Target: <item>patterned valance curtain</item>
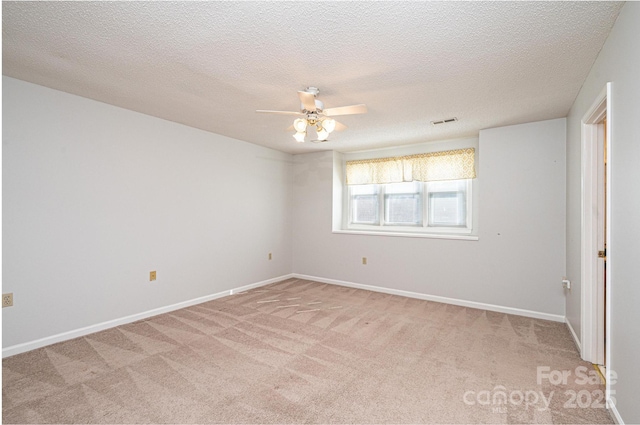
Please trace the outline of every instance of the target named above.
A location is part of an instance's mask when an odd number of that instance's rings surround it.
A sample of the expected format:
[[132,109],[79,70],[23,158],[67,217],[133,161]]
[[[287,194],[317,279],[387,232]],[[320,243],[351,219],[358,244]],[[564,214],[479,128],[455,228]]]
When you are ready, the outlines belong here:
[[347,184],[360,184],[385,183],[396,183],[404,181],[404,170],[402,157],[393,157],[389,158],[384,158],[364,160],[347,161],[346,166]]
[[346,176],[347,184],[353,185],[362,184],[379,184],[418,181],[426,182],[431,181],[469,179],[476,177],[475,168],[475,149],[471,148],[461,149],[405,156],[365,160],[347,161],[346,166]]

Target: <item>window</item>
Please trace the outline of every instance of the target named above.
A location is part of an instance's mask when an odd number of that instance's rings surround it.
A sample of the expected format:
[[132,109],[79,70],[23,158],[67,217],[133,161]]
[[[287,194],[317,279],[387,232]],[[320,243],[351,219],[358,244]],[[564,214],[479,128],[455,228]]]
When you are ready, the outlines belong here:
[[378,185],[362,185],[360,186],[353,186],[351,190],[351,198],[350,202],[351,208],[351,223],[356,224],[366,224],[377,225],[379,221],[378,214],[379,214],[378,189]]
[[348,205],[350,210],[348,227],[352,229],[386,231],[396,231],[450,233],[470,233],[472,228],[471,211],[471,179],[449,181],[394,183],[386,184],[352,185],[348,186]]
[[384,222],[386,225],[399,226],[403,225],[408,226],[418,226],[422,225],[422,191],[419,183],[398,183],[392,184],[384,185]]
[[345,188],[343,202],[344,207],[342,229],[364,231],[376,231],[399,233],[440,234],[436,237],[445,237],[450,234],[460,238],[470,237],[473,229],[472,210],[473,204],[472,189],[475,176],[475,148],[463,148],[454,150],[438,151],[402,156],[352,160],[345,163]]
[[469,202],[467,192],[468,180],[459,180],[457,181],[431,182],[427,183],[428,203],[427,207],[428,211],[428,225],[434,227],[467,227],[467,217],[468,213],[467,206]]

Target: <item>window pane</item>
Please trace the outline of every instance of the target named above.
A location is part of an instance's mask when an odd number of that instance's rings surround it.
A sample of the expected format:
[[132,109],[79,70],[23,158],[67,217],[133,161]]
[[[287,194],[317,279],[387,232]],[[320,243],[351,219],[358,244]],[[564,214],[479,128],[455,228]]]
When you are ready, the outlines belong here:
[[355,195],[351,197],[352,203],[352,223],[361,224],[378,224],[378,194],[373,195]]
[[462,191],[454,192],[433,192],[429,193],[429,226],[438,226],[459,227],[466,226],[466,193]]
[[421,218],[421,198],[420,194],[413,193],[415,194],[393,194],[385,195],[385,223],[392,225],[420,225],[422,221]]
[[384,185],[385,189],[385,194],[415,194],[420,193],[420,182],[407,182],[405,183],[396,183],[388,184]]

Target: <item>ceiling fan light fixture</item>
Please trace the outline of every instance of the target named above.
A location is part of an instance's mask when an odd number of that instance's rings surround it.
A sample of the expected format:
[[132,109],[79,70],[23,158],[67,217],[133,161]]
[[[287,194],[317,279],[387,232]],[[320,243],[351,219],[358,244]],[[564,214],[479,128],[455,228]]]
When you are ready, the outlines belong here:
[[311,86],[302,91],[298,91],[298,95],[300,102],[300,111],[292,111],[260,110],[255,111],[261,113],[267,113],[283,115],[296,115],[292,126],[286,130],[295,129],[294,139],[300,143],[305,141],[307,134],[307,128],[311,128],[311,131],[316,131],[318,138],[311,141],[316,142],[323,142],[328,140],[330,134],[335,130],[340,131],[348,127],[334,120],[334,116],[361,114],[368,112],[365,104],[361,104],[337,107],[325,109],[323,102],[318,99],[319,89]]
[[330,133],[334,131],[336,126],[336,122],[335,120],[331,118],[327,118],[322,121],[322,128],[327,131],[326,132]]
[[305,119],[299,118],[293,121],[295,122],[293,123],[294,129],[298,132],[304,133],[306,130],[307,125],[307,121]]
[[327,140],[328,136],[329,136],[329,132],[321,126],[318,126],[317,129],[317,139],[323,141]]

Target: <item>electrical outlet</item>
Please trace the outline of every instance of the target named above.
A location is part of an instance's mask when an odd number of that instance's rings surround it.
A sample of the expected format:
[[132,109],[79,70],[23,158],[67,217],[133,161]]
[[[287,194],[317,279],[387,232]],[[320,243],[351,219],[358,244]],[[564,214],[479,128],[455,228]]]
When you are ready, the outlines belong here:
[[13,293],[7,293],[2,295],[2,307],[8,307],[13,306]]
[[367,259],[366,257],[362,257],[362,263],[363,265],[367,265]]
[[155,281],[156,279],[156,271],[151,271],[150,274],[149,280],[151,281]]
[[271,260],[272,260],[272,253],[269,253],[268,255],[268,259]]

